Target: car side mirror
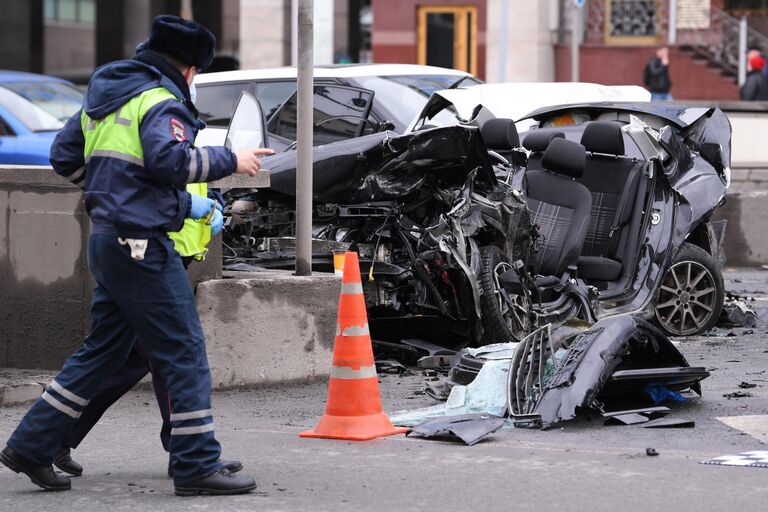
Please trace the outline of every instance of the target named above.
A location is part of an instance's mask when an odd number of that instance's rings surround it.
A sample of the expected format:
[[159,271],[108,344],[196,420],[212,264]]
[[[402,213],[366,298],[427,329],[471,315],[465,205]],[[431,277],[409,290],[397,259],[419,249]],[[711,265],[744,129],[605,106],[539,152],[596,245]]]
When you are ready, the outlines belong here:
[[229,125],[224,146],[235,152],[244,148],[257,148],[266,147],[266,125],[262,109],[258,101],[253,95],[246,91],[242,91],[235,110]]

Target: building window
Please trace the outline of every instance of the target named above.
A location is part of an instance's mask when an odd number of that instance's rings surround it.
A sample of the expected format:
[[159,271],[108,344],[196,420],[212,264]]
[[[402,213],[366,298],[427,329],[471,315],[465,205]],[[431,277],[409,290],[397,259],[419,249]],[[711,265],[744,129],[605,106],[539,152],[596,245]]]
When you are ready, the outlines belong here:
[[95,0],[45,0],[44,5],[44,19],[48,22],[57,22],[87,24],[94,24],[96,12]]
[[477,74],[477,11],[475,6],[423,6],[418,8],[418,63],[461,70]]
[[658,14],[660,10],[659,0],[606,0],[605,5],[605,41],[609,44],[656,44],[658,40]]

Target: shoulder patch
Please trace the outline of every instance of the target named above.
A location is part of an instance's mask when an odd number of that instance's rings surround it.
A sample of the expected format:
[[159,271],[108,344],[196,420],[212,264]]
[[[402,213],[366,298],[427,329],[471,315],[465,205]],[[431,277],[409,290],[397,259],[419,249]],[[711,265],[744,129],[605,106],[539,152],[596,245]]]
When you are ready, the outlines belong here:
[[171,118],[169,123],[169,127],[171,134],[177,141],[182,142],[186,140],[186,132],[185,127],[182,122],[175,118]]

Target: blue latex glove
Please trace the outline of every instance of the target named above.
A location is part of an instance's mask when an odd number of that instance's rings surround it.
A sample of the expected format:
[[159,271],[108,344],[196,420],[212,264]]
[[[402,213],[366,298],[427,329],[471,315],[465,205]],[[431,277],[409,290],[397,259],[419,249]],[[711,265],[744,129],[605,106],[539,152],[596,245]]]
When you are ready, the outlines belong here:
[[214,208],[214,200],[194,194],[190,194],[191,200],[191,205],[189,217],[196,220],[208,216]]
[[211,221],[211,237],[215,236],[222,231],[224,224],[224,220],[222,212],[217,208],[214,212],[213,217]]

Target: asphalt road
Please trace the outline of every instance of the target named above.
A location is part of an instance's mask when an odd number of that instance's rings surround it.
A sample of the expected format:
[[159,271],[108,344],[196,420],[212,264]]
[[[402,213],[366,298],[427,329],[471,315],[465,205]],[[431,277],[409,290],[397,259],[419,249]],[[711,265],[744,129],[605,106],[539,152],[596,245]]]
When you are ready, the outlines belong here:
[[[314,511],[409,510],[676,511],[763,511],[768,503],[768,468],[745,468],[702,465],[700,460],[752,450],[767,450],[768,416],[748,434],[728,427],[716,418],[768,414],[768,331],[768,271],[728,272],[728,290],[753,295],[761,319],[757,328],[746,334],[743,328],[716,331],[718,335],[683,339],[680,348],[691,364],[705,366],[713,372],[703,383],[703,396],[682,404],[671,404],[672,417],[694,419],[694,429],[650,430],[636,426],[610,427],[596,419],[582,418],[549,431],[503,430],[472,448],[453,443],[394,437],[361,443],[299,439],[298,432],[312,426],[325,408],[325,383],[268,389],[223,392],[214,395],[217,431],[227,457],[241,459],[260,484],[255,494],[223,498],[178,498],[173,495],[171,481],[165,477],[167,458],[158,440],[159,418],[151,391],[132,392],[116,405],[74,454],[86,468],[84,476],[74,479],[72,492],[46,494],[4,467],[0,469],[0,511],[87,511],[301,510]],[[423,393],[424,375],[382,376],[382,396],[388,412],[433,404]],[[27,407],[0,408],[0,437],[7,438]],[[737,390],[743,380],[757,385],[748,398],[727,399],[722,396]],[[647,447],[654,447],[659,456],[646,456]]]

